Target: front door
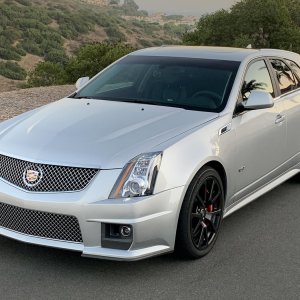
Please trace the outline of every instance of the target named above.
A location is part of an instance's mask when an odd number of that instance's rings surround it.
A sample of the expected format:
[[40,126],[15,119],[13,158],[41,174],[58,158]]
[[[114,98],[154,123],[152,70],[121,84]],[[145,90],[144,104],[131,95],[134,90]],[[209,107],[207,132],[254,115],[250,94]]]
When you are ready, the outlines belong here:
[[[284,152],[286,144],[286,124],[284,106],[284,102],[280,99],[275,101],[274,108],[251,111],[247,111],[236,115],[233,119],[232,128],[236,133],[236,147],[237,151],[235,176],[236,180],[236,199],[239,199],[254,191],[262,184],[272,179],[272,172],[284,162]],[[247,100],[252,90],[264,90],[270,93],[274,97],[275,91],[267,65],[265,61],[262,59],[254,61],[248,68],[245,77],[241,92],[243,102]]]

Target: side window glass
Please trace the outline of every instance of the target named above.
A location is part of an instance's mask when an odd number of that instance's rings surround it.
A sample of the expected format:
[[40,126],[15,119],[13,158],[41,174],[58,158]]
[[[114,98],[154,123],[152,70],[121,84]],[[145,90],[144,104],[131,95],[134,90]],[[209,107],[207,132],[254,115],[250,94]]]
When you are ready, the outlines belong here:
[[274,97],[274,91],[271,78],[266,64],[264,60],[260,60],[255,62],[248,68],[242,88],[242,94],[243,100],[247,100],[249,97],[252,91],[255,90],[265,91],[269,93]]
[[294,62],[289,60],[286,60],[286,61],[288,65],[294,73],[299,78],[295,80],[297,81],[296,82],[297,88],[300,88],[300,68],[297,64],[297,63]]
[[291,70],[283,61],[275,59],[271,59],[273,60],[270,60],[272,66],[275,72],[277,80],[278,81],[281,92],[281,94],[284,94],[293,90],[296,88],[296,82],[293,74]]

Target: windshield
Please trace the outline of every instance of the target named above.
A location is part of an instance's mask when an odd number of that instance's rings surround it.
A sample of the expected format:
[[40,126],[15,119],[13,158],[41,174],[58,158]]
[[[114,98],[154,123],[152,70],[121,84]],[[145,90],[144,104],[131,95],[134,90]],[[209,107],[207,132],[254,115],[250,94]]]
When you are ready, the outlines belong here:
[[156,105],[178,107],[186,109],[216,112],[222,111],[225,107],[239,66],[238,62],[215,60],[184,58],[179,58],[144,56],[138,56],[130,55],[113,65],[97,76],[86,86],[77,93],[73,98],[89,98],[113,101],[130,102]]

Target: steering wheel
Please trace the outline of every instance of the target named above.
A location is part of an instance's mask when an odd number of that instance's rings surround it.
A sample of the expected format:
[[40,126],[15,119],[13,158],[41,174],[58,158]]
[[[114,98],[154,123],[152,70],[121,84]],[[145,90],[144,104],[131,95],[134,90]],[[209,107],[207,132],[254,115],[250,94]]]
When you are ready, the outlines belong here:
[[[195,99],[200,97],[203,96],[204,96],[211,99],[212,100],[215,107],[211,107],[214,108],[218,108],[216,107],[220,106],[222,99],[222,97],[216,93],[211,91],[198,91],[192,95],[191,99]],[[205,103],[206,105],[211,103]]]

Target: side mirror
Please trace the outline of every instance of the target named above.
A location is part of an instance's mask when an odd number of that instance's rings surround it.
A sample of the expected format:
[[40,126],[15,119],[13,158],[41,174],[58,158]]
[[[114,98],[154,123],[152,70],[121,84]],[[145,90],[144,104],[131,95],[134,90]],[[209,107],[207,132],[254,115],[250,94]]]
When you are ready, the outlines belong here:
[[77,90],[83,87],[90,79],[89,77],[82,77],[78,79],[75,85]]
[[271,95],[267,92],[263,91],[253,90],[250,95],[248,99],[249,100],[243,101],[241,104],[241,108],[242,106],[243,110],[257,110],[261,109],[272,108],[274,105],[274,101]]

